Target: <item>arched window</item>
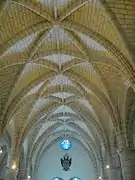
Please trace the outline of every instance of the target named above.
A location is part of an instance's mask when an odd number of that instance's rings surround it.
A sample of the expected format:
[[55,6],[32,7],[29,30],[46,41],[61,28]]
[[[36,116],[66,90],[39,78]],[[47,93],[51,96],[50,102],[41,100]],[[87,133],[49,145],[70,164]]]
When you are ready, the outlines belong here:
[[81,180],[81,179],[77,177],[73,177],[69,180]]
[[68,150],[72,148],[72,143],[68,140],[63,140],[60,144],[61,148],[65,150]]
[[63,179],[59,177],[55,177],[51,180],[63,180]]

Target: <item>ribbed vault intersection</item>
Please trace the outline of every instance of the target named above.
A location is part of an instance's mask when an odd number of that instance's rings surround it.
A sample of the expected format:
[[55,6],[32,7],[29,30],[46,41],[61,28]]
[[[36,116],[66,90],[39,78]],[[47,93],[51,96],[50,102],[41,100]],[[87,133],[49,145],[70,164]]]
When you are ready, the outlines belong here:
[[[126,29],[114,6],[121,7],[121,3],[115,4],[109,1],[103,2],[99,0],[59,0],[55,1],[49,0],[8,0],[6,1],[2,0],[0,4],[1,9],[0,18],[1,29],[0,34],[0,90],[1,134],[8,134],[11,147],[11,155],[10,166],[14,165],[20,167],[18,175],[20,179],[29,174],[32,176],[36,170],[40,161],[43,152],[53,145],[57,141],[65,136],[69,137],[73,137],[82,143],[91,158],[96,171],[96,176],[104,175],[104,166],[111,161],[108,157],[111,152],[110,146],[115,144],[114,132],[129,131],[126,127],[120,127],[125,124],[127,115],[132,116],[134,109],[130,112],[126,114],[125,110],[130,103],[134,108],[134,102],[129,103],[133,93],[129,93],[134,86],[135,79],[134,78],[133,46],[134,42],[128,37],[133,37],[132,30],[134,27],[130,26]],[[133,146],[133,139],[128,140],[128,134],[123,143],[129,146]],[[127,6],[131,9],[132,4],[126,2]],[[20,158],[23,158],[24,162],[20,163]],[[124,13],[127,10],[123,9]],[[26,168],[24,171],[24,164]]]

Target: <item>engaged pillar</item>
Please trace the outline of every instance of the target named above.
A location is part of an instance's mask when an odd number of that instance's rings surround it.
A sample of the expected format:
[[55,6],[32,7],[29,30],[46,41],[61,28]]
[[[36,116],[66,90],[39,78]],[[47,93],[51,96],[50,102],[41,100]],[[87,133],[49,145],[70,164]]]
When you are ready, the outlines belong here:
[[120,149],[119,148],[118,153],[120,157],[121,166],[123,178],[123,180],[135,180],[135,149],[133,148],[134,149],[130,148],[122,148],[124,149]]

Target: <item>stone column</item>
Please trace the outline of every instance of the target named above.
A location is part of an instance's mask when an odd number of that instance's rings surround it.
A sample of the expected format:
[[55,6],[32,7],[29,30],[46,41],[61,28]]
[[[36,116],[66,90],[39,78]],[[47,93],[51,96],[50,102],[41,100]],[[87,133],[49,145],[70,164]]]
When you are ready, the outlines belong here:
[[5,180],[16,180],[17,170],[18,169],[13,170],[11,169],[7,169]]
[[120,157],[121,166],[123,178],[123,180],[135,180],[135,149],[133,148],[124,148],[122,149],[118,149],[118,153]]
[[18,169],[12,169],[12,148],[10,147],[8,147],[8,156],[6,168],[6,173],[5,180],[16,180],[17,170]]
[[115,180],[113,179],[118,180],[123,180],[121,176],[121,168],[119,167],[110,167],[109,172],[109,180]]
[[109,166],[110,164],[110,168],[108,170],[109,176],[109,180],[114,180],[115,177],[115,180],[123,180],[122,177],[121,167],[120,163],[120,159],[116,149],[114,146],[111,146],[111,153],[109,157],[110,162]]
[[101,176],[103,180],[109,180],[109,177],[107,169],[106,170],[104,166],[102,170],[102,175]]

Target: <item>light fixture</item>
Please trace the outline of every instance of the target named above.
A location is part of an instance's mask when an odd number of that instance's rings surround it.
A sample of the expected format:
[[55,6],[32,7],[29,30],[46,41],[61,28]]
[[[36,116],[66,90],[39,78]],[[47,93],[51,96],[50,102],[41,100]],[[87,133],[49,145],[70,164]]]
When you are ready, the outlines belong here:
[[13,171],[14,170],[16,169],[16,165],[14,163],[12,166]]
[[28,179],[30,179],[32,177],[28,175]]
[[110,167],[110,165],[106,165],[106,169],[109,169]]
[[101,175],[100,177],[99,175],[99,179],[102,179]]
[[1,148],[0,149],[0,154],[4,153],[3,152]]

